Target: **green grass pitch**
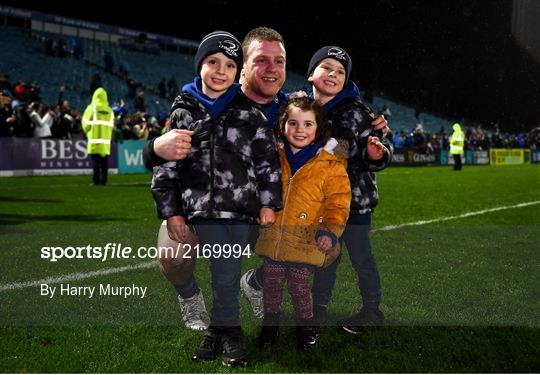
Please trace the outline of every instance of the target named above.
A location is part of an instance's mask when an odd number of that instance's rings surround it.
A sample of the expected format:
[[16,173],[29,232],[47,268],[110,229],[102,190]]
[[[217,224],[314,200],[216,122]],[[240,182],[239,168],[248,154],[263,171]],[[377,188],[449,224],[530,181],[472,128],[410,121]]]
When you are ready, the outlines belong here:
[[[41,258],[40,248],[47,246],[102,246],[113,243],[134,247],[155,245],[158,224],[149,188],[151,174],[111,176],[107,187],[89,187],[90,176],[26,177],[0,178],[0,372],[105,372],[118,373],[141,372],[207,373],[236,372],[258,373],[321,372],[327,373],[364,372],[540,372],[540,165],[499,167],[475,166],[456,173],[449,167],[390,168],[378,174],[380,201],[373,218],[372,244],[381,274],[386,325],[358,336],[343,335],[335,326],[336,320],[356,311],[360,303],[354,274],[347,256],[343,258],[330,308],[330,326],[323,331],[319,348],[309,355],[295,350],[293,327],[285,327],[279,343],[263,353],[254,346],[261,322],[253,317],[247,303],[240,297],[242,323],[247,339],[249,363],[245,369],[232,369],[222,366],[220,361],[201,364],[191,363],[190,356],[203,335],[183,328],[174,291],[149,259],[62,259],[55,263]],[[52,298],[40,295],[39,280],[72,274],[84,275],[68,283],[74,286],[121,285],[137,284],[148,288],[146,298],[64,296]],[[210,310],[212,304],[208,261],[200,260],[195,272]],[[135,266],[124,272],[88,277],[88,273],[128,266]],[[259,265],[259,259],[254,255],[243,260],[243,271]],[[291,320],[291,307],[288,299],[285,305],[286,317]]]

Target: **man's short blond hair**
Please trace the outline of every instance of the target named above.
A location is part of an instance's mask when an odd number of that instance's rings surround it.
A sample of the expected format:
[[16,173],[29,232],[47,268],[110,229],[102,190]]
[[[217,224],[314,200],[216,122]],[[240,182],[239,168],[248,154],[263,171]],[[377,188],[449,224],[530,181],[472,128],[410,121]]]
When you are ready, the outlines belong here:
[[252,41],[258,40],[271,41],[271,42],[276,41],[280,42],[284,47],[285,45],[283,37],[280,33],[273,29],[268,27],[258,27],[253,29],[247,33],[243,41],[242,46],[244,57],[246,59],[248,52],[248,48]]

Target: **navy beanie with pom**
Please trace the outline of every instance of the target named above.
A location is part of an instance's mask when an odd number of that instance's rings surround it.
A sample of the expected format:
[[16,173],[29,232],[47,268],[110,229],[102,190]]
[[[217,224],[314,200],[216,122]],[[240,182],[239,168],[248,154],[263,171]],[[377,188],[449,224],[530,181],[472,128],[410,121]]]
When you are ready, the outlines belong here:
[[342,63],[346,71],[346,82],[349,78],[352,67],[352,61],[350,57],[345,50],[340,47],[336,46],[324,46],[317,51],[312,57],[309,63],[307,74],[308,79],[314,70],[321,61],[327,58],[331,58]]
[[235,36],[225,31],[214,31],[204,37],[200,43],[194,60],[195,64],[195,68],[198,75],[200,74],[200,70],[203,60],[209,55],[220,52],[235,61],[237,65],[237,79],[242,68],[243,62],[243,57],[241,44]]

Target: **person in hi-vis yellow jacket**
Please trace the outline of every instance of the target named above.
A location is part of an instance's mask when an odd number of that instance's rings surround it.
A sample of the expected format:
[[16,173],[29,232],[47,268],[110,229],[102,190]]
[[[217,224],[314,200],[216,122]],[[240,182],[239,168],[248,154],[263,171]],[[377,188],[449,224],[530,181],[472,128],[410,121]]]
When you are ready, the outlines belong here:
[[88,139],[87,148],[87,153],[92,157],[93,165],[93,181],[92,185],[105,185],[107,181],[108,167],[108,157],[111,152],[111,143],[114,126],[114,113],[109,105],[106,90],[100,87],[93,93],[92,102],[85,110],[82,120],[82,127]]
[[464,141],[465,137],[463,132],[459,123],[454,123],[453,128],[454,132],[452,134],[450,138],[450,152],[453,156],[454,160],[454,170],[461,170],[462,166],[462,156],[464,152]]

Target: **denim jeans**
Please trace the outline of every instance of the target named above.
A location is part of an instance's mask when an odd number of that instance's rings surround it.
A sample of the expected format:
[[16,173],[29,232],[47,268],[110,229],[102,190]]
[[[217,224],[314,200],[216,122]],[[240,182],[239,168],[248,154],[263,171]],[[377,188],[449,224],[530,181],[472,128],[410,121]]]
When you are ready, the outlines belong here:
[[[341,241],[346,245],[352,265],[358,276],[358,286],[364,307],[373,308],[378,308],[381,300],[381,284],[377,265],[372,254],[369,236],[371,228],[371,213],[366,214],[353,214],[349,217],[346,228],[342,236]],[[336,278],[336,271],[341,259],[341,254],[331,265],[315,273],[312,289],[313,299],[314,306],[319,305],[328,306],[332,293]]]
[[[228,257],[222,250],[220,255],[213,252],[210,258],[213,298],[213,304],[211,312],[211,325],[216,326],[235,326],[239,325],[239,309],[238,296],[240,288],[241,266],[241,256],[237,257],[232,254]],[[200,250],[205,244],[214,245],[218,245],[223,251],[223,245],[227,244],[231,246],[239,244],[242,250],[247,246],[248,242],[249,224],[238,220],[226,219],[193,219],[190,223],[194,227],[199,239]],[[201,250],[198,254],[204,254]]]

